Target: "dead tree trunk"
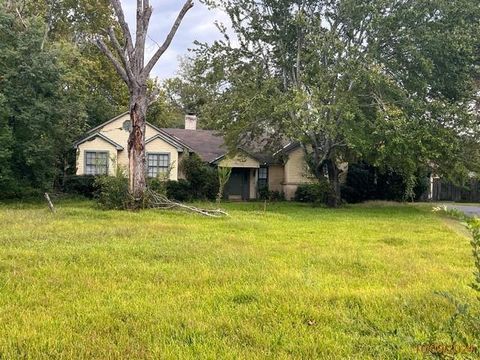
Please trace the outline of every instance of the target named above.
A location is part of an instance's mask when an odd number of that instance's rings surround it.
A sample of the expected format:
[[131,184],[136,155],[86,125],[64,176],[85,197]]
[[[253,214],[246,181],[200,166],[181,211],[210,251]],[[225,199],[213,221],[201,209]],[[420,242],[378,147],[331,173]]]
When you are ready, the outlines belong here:
[[139,202],[142,200],[146,186],[145,172],[145,142],[146,120],[147,105],[146,86],[143,88],[139,88],[131,98],[130,107],[131,129],[128,141],[129,169],[129,191],[135,200],[135,202]]
[[[137,208],[142,204],[146,188],[145,153],[145,135],[147,106],[148,108],[147,85],[150,72],[169,46],[185,15],[189,9],[193,7],[193,0],[186,0],[176,19],[164,41],[146,65],[144,60],[145,52],[145,43],[150,19],[153,10],[149,0],[137,0],[135,44],[133,41],[132,36],[124,15],[120,0],[109,0],[117,19],[117,26],[105,30],[105,35],[97,35],[96,44],[100,50],[110,61],[119,75],[127,85],[130,93],[130,116],[132,125],[128,142],[129,168],[129,190],[134,200],[132,207]],[[117,37],[117,31],[121,33],[121,38]]]

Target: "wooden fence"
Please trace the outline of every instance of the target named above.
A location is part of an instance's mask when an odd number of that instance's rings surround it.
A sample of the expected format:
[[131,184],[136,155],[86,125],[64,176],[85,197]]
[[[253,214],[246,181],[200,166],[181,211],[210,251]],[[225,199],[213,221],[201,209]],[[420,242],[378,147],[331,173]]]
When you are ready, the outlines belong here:
[[476,179],[471,179],[468,183],[463,186],[458,186],[441,179],[433,179],[432,197],[431,200],[434,201],[446,201],[469,202],[480,202],[480,181]]

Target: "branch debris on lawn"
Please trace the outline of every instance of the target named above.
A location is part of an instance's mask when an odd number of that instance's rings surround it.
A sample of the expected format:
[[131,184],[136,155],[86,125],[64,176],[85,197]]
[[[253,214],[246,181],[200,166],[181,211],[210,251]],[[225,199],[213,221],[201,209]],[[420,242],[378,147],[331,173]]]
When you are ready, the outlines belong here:
[[188,205],[168,199],[165,195],[157,193],[151,190],[147,190],[147,195],[149,199],[149,207],[153,208],[166,209],[180,208],[180,209],[198,213],[205,216],[214,217],[218,218],[221,217],[228,216],[228,213],[220,209],[210,209],[200,208],[190,205]]

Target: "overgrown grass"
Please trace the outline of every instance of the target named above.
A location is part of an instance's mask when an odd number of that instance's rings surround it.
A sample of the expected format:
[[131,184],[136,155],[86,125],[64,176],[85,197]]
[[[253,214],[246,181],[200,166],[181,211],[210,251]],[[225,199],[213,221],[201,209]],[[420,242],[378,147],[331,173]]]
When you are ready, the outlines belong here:
[[[35,358],[156,358],[200,359],[313,358],[421,358],[429,356],[430,335],[450,319],[454,306],[434,291],[444,291],[473,303],[475,296],[470,288],[473,266],[468,239],[450,228],[435,214],[408,205],[370,204],[332,210],[285,203],[269,205],[265,213],[260,203],[226,204],[231,216],[224,219],[211,219],[181,212],[149,210],[137,213],[98,210],[88,201],[63,201],[56,215],[49,214],[44,205],[0,205],[0,359]],[[474,356],[468,348],[462,356]]]

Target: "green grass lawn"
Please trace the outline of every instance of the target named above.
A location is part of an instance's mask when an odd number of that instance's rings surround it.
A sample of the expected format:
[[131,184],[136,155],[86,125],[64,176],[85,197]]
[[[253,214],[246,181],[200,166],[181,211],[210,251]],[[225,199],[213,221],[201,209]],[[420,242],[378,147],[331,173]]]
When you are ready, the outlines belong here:
[[434,292],[447,291],[458,298],[474,302],[475,296],[468,286],[473,280],[473,261],[467,237],[430,211],[406,205],[370,204],[332,210],[287,203],[271,204],[265,213],[261,203],[225,204],[231,216],[223,219],[212,219],[182,212],[149,210],[137,213],[98,210],[89,201],[64,201],[55,215],[50,214],[44,205],[0,205],[0,359],[34,358],[159,359],[353,358],[421,358],[429,354],[419,350],[419,345],[429,343],[431,333],[445,325],[454,311],[454,305]]

